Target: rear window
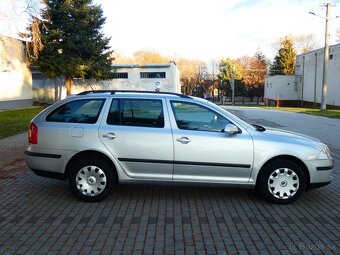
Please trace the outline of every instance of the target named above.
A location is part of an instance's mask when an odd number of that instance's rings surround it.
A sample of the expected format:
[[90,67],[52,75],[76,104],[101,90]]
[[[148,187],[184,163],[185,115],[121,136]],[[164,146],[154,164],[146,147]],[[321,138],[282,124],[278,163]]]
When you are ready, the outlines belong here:
[[105,100],[106,99],[85,99],[81,100],[75,100],[67,103],[59,107],[53,111],[47,116],[46,121],[51,122],[77,123],[93,124],[97,122],[100,113]]
[[106,124],[113,125],[137,126],[142,127],[153,127],[160,128],[164,127],[164,120],[163,109],[161,100],[137,99],[116,99],[112,101]]

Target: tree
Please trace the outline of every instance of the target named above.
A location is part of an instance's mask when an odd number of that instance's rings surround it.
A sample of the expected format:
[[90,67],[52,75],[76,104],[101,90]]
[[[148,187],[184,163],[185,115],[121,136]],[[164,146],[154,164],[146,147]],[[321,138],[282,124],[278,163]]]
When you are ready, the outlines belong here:
[[288,37],[284,37],[281,42],[281,46],[277,54],[274,59],[274,61],[270,68],[270,74],[273,75],[290,75],[294,73],[295,72],[296,58],[296,49],[295,51],[293,40]]
[[225,58],[227,59],[221,59],[219,63],[219,72],[220,70],[218,77],[221,82],[219,88],[224,91],[225,95],[232,92],[231,88],[232,84],[231,80],[233,80],[234,78],[235,84],[235,95],[239,95],[243,94],[244,90],[244,85],[242,81],[243,74],[243,70],[244,68],[240,60],[240,59],[235,60],[230,58]]
[[181,58],[180,58],[176,60],[176,62],[180,72],[180,81],[182,85],[182,93],[192,95],[199,85],[199,84],[204,77],[202,74],[202,67],[205,67],[205,63],[203,61],[197,60],[193,60]]
[[71,94],[73,85],[73,78],[83,78],[108,79],[112,77],[112,53],[108,44],[110,39],[105,37],[101,30],[105,20],[103,16],[103,12],[100,6],[92,4],[92,0],[50,0],[46,2],[46,8],[43,12],[42,17],[46,20],[43,28],[40,24],[41,34],[41,41],[44,46],[37,60],[32,59],[32,64],[37,65],[44,74],[51,78],[55,78],[62,75],[65,76],[67,95]]
[[320,45],[315,34],[309,34],[303,35],[305,34],[301,34],[292,37],[297,54],[300,54],[309,52],[314,50],[320,47]]
[[264,87],[265,79],[267,72],[268,66],[268,62],[265,56],[262,52],[258,51],[253,57],[245,57],[243,61],[242,62],[244,66],[244,70],[242,79],[244,84],[249,87],[248,91],[250,92],[255,91],[255,95],[259,98],[260,92],[259,94],[260,90]]
[[153,64],[158,64],[169,63],[169,58],[163,56],[159,53],[155,51],[146,50],[142,50],[134,53],[134,57],[135,63],[140,65]]
[[335,36],[336,38],[336,43],[340,43],[340,28],[337,28]]

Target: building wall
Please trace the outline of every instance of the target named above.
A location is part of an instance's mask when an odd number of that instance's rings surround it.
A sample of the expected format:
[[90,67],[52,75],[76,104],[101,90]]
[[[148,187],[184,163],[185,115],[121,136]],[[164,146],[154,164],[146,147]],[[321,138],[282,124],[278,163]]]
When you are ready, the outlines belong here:
[[[158,90],[163,91],[180,93],[179,71],[175,63],[173,62],[168,64],[150,65],[141,66],[135,65],[114,65],[114,71],[117,76],[115,79],[102,81],[90,80],[74,79],[74,86],[71,94],[76,94],[86,90],[98,90],[102,89],[107,90],[146,90],[153,91]],[[36,70],[33,70],[33,96],[35,101],[51,103],[57,101],[66,97],[65,81],[64,78],[53,79],[49,79]],[[141,78],[141,72],[148,72],[165,73],[165,77]],[[121,74],[127,74],[127,76]]]
[[31,73],[27,67],[25,60],[25,56],[24,47],[21,41],[16,39],[0,36],[0,109],[6,109],[32,106],[32,78]]
[[275,105],[280,104],[280,106],[293,106],[297,105],[299,100],[299,96],[300,76],[292,75],[276,75],[274,76],[269,76],[265,78],[264,100],[266,105],[274,106]]
[[[297,56],[297,63],[296,74],[301,76],[301,87],[300,94],[301,100],[307,103],[316,105],[321,103],[323,69],[324,53],[324,49],[320,49],[308,53]],[[326,104],[330,106],[340,106],[340,44],[330,46],[329,57],[328,72],[327,81],[327,85],[328,89],[326,99]]]
[[[295,76],[301,78],[297,78],[296,82],[298,85],[298,91],[292,91],[292,88],[288,86],[284,86],[284,83],[289,83],[291,76],[270,76],[266,78],[265,87],[265,98],[269,102],[277,100],[275,97],[280,97],[280,100],[289,100],[281,103],[284,105],[290,104],[293,102],[300,106],[311,106],[318,107],[321,103],[322,87],[324,52],[324,48],[304,54],[298,55],[296,59],[296,67]],[[327,108],[340,108],[340,44],[330,46],[329,56],[329,60],[327,82],[327,87],[328,89],[326,99]]]

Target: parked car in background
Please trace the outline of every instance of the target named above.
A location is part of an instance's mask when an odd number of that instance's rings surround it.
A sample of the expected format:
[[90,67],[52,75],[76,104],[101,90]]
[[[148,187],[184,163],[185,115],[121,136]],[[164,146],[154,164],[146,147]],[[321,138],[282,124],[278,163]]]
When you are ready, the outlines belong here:
[[302,135],[249,124],[229,112],[206,100],[180,94],[159,92],[113,91],[86,91],[56,103],[36,116],[29,125],[29,145],[25,153],[27,164],[37,175],[62,179],[69,179],[70,186],[75,195],[85,201],[99,201],[107,197],[117,183],[196,183],[254,188],[269,202],[284,204],[294,202],[307,189],[323,186],[331,182],[332,178],[333,159],[327,146],[316,139]]

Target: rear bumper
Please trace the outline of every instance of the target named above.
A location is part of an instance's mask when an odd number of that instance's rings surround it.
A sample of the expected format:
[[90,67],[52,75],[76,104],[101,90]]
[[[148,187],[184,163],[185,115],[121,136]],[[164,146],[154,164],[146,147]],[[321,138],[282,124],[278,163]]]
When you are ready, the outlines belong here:
[[40,170],[31,169],[36,175],[49,178],[60,180],[65,180],[67,179],[65,175],[61,173],[53,172],[44,171]]
[[332,181],[317,183],[311,183],[308,188],[309,189],[313,189],[322,187],[327,185],[331,183],[333,181],[331,180]]
[[29,147],[25,152],[25,157],[27,166],[37,175],[57,179],[65,179],[64,175],[65,163],[65,155],[63,155],[57,151],[47,150],[43,150],[35,149],[34,151]]

